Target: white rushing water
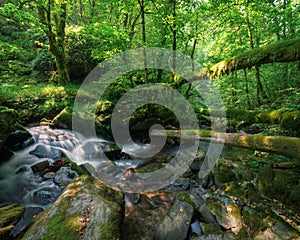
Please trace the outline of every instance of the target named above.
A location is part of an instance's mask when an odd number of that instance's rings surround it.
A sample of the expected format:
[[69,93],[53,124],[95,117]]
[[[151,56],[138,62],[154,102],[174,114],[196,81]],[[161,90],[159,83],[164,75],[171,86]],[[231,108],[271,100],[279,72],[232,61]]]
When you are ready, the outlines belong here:
[[[55,184],[52,178],[46,180],[43,176],[43,171],[35,171],[31,168],[39,164],[48,161],[49,165],[53,164],[57,160],[66,157],[78,164],[87,164],[91,166],[90,171],[93,175],[93,169],[99,169],[99,166],[105,166],[112,163],[103,152],[121,151],[116,144],[107,140],[100,138],[86,139],[81,135],[67,130],[53,129],[43,126],[38,126],[27,129],[32,135],[34,140],[34,144],[29,146],[22,150],[15,152],[13,156],[7,161],[0,164],[0,207],[13,203],[18,203],[30,207],[40,207],[45,208],[54,201],[59,195],[61,191],[61,187],[57,184]],[[118,166],[121,171],[142,166],[151,162],[153,158],[145,158],[138,161],[124,157],[123,158],[114,160],[113,165]],[[134,146],[126,146],[121,152],[128,152],[129,155],[134,156],[140,154],[140,152],[135,153],[136,143]],[[136,151],[141,151],[139,147]],[[119,173],[121,178],[122,172]],[[126,153],[124,156],[128,156]]]

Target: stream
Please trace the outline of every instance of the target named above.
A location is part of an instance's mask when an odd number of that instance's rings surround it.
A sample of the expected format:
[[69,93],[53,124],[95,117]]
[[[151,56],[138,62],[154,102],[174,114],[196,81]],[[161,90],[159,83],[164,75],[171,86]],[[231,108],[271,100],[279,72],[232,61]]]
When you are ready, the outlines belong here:
[[[99,178],[99,169],[103,169],[105,173],[111,173],[112,178],[116,181],[124,181],[131,172],[152,172],[167,165],[178,152],[178,146],[173,143],[166,143],[163,149],[153,157],[143,158],[138,158],[143,150],[149,150],[151,144],[142,144],[136,143],[121,148],[113,142],[103,138],[86,138],[80,134],[68,130],[54,129],[44,126],[30,127],[26,130],[32,135],[32,144],[14,153],[10,159],[0,164],[0,207],[15,203],[22,205],[26,207],[23,218],[18,222],[13,230],[12,235],[16,236],[25,229],[35,216],[52,204],[60,195],[63,189],[79,175],[70,167],[70,163],[64,162],[69,158],[74,165],[83,165],[88,173]],[[177,193],[186,192],[198,198],[199,204],[208,204],[209,199],[222,199],[224,206],[231,201],[223,190],[215,188],[218,184],[213,177],[202,179],[197,175],[205,155],[209,147],[209,143],[200,142],[196,158],[185,173],[173,182],[158,190],[142,194],[125,192],[125,209],[123,227],[123,234],[129,239],[138,239],[141,235],[151,237],[157,231],[156,224],[169,210],[174,202]],[[255,151],[237,148],[224,147],[220,157],[229,160],[223,164],[230,164],[229,175],[225,175],[224,171],[221,167],[216,174],[227,178],[233,174],[232,169],[238,169],[237,163],[245,167],[245,163],[253,158]],[[208,222],[212,221],[205,216],[209,212],[202,213],[203,209],[199,208],[196,218],[192,218],[189,235],[201,236],[200,221]],[[242,188],[251,184],[256,187],[255,181],[245,181],[240,185]],[[274,209],[278,209],[279,203],[269,201],[269,205],[274,205]],[[283,209],[284,215],[288,216],[288,210]],[[218,223],[223,226],[222,220],[217,218]],[[220,197],[214,196],[215,191]],[[237,171],[236,176],[242,176]],[[216,219],[212,220],[216,225]],[[214,210],[210,209],[214,215]],[[252,193],[257,194],[256,190]]]

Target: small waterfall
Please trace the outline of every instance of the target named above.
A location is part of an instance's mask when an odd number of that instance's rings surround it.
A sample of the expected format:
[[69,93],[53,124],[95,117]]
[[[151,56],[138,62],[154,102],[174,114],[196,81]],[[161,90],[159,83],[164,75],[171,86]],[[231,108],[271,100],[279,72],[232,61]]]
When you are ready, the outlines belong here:
[[79,134],[75,134],[67,130],[52,129],[45,126],[28,128],[27,130],[31,133],[35,143],[22,150],[15,152],[12,158],[0,165],[0,207],[12,203],[17,203],[25,205],[27,207],[40,207],[45,208],[54,201],[60,195],[61,187],[53,182],[53,179],[45,179],[38,170],[34,171],[34,166],[43,165],[52,164],[57,160],[63,157],[66,157],[72,160],[73,156],[72,152],[75,147],[80,145],[80,141],[84,138]]
[[[92,175],[94,169],[98,169],[112,164],[119,167],[123,171],[132,168],[140,167],[151,162],[154,158],[145,158],[138,161],[130,158],[129,155],[135,156],[134,148],[137,145],[131,146],[127,146],[122,150],[113,142],[100,138],[94,138],[86,139],[81,134],[66,130],[56,129],[52,129],[46,126],[39,126],[26,129],[31,133],[34,140],[34,144],[29,146],[22,150],[15,152],[12,158],[0,165],[0,207],[13,203],[18,203],[30,207],[40,207],[45,208],[54,201],[59,195],[62,189],[58,184],[55,184],[52,178],[44,179],[42,171],[36,170],[37,166],[51,165],[64,156],[79,165],[84,163],[92,167],[89,169]],[[114,158],[113,162],[107,158]]]

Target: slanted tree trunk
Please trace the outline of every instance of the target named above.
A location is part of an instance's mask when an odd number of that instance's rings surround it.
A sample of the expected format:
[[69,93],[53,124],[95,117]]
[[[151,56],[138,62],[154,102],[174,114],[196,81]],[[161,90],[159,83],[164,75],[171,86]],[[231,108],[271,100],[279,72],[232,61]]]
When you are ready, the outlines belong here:
[[209,75],[211,78],[220,77],[225,74],[229,74],[231,72],[243,69],[252,68],[250,67],[259,66],[265,64],[277,62],[285,62],[300,61],[300,38],[296,39],[283,41],[278,42],[257,48],[244,53],[222,61],[210,67],[203,69],[199,72],[196,73],[196,76],[203,75]]

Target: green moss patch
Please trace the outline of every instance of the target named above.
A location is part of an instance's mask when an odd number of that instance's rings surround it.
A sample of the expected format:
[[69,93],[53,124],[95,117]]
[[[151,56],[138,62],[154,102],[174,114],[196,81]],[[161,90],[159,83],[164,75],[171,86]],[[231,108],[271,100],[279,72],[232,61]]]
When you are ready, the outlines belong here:
[[14,227],[17,222],[21,219],[24,213],[25,209],[25,207],[17,204],[13,204],[2,208],[0,208],[0,239],[7,239],[11,238],[9,236],[11,231]]

